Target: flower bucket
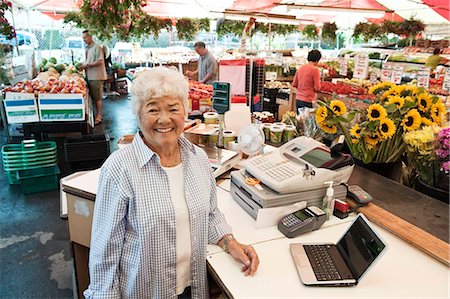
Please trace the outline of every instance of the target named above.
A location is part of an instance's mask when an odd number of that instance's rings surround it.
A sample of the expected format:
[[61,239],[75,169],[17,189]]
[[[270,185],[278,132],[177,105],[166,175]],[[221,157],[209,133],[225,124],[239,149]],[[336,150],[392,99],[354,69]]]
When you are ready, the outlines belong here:
[[402,163],[400,160],[395,162],[385,163],[376,163],[372,162],[367,164],[358,159],[354,157],[353,158],[356,164],[360,166],[376,173],[393,180],[397,182],[399,182],[401,177],[402,169]]
[[415,185],[415,189],[420,192],[443,202],[449,204],[449,190],[444,190],[432,187],[418,179],[417,180]]

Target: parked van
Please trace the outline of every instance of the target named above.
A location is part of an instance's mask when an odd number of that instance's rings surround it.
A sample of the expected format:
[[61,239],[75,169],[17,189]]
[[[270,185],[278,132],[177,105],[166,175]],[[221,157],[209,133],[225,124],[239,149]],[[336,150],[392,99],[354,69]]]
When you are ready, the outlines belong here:
[[86,45],[81,36],[80,37],[76,36],[78,37],[70,37],[66,38],[65,43],[63,49],[63,55],[62,60],[68,63],[69,63],[77,61],[81,62],[85,60],[85,49]]
[[[39,44],[35,34],[27,31],[16,31],[17,43],[19,47],[19,55],[32,55],[33,51],[37,50],[39,48]],[[0,35],[0,43],[9,44],[13,46],[14,55],[16,56],[17,54],[16,42],[16,38],[10,39],[12,40],[7,40],[5,36]]]

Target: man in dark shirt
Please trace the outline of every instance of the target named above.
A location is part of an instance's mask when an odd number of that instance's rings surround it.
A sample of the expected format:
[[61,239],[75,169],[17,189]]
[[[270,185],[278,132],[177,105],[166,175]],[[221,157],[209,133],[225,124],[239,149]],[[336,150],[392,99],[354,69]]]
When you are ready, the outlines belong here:
[[198,81],[207,84],[212,84],[216,80],[217,76],[217,62],[213,56],[206,48],[204,42],[196,42],[194,46],[195,51],[201,56],[199,57],[197,71],[193,71],[187,70],[186,75],[191,78],[194,74],[198,73]]

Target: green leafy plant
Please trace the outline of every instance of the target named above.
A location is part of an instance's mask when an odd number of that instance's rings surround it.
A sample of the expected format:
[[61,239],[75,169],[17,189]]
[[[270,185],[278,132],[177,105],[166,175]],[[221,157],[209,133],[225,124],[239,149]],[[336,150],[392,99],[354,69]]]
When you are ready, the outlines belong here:
[[317,31],[317,27],[313,24],[309,24],[305,26],[302,32],[304,36],[308,39],[312,40],[317,38],[318,36]]
[[366,42],[367,42],[374,39],[379,39],[381,36],[381,29],[380,25],[373,23],[359,22],[361,23],[356,24],[354,30],[353,35],[351,35],[355,38],[361,38]]
[[245,28],[246,22],[244,21],[228,20],[224,19],[220,19],[217,21],[217,25],[216,32],[219,38],[228,35],[234,35],[240,37]]
[[208,18],[196,19],[187,18],[184,18],[177,20],[176,29],[177,27],[177,35],[179,39],[190,41],[195,39],[195,38],[200,30],[209,31],[210,24]]
[[330,43],[334,43],[336,40],[336,35],[337,27],[335,23],[324,23],[322,28],[322,32],[321,36],[322,40],[327,42]]
[[417,35],[425,30],[426,26],[422,21],[415,19],[412,16],[411,18],[400,23],[399,26],[398,32],[400,35],[404,35],[408,37],[409,37],[410,45],[412,45],[413,39],[414,41],[416,35]]

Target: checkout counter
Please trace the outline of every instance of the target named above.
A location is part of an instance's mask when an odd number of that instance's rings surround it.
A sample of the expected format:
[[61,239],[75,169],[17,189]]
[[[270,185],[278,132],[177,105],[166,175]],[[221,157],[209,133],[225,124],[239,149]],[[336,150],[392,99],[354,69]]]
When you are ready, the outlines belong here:
[[[374,197],[374,202],[361,209],[376,225],[377,231],[389,246],[384,256],[372,267],[358,286],[340,288],[306,287],[301,282],[289,251],[289,243],[336,241],[348,227],[354,217],[354,214],[343,220],[334,217],[318,230],[303,234],[293,239],[288,239],[274,226],[256,228],[254,219],[233,200],[230,193],[230,180],[223,180],[217,189],[218,206],[233,229],[236,239],[245,244],[252,245],[258,253],[260,260],[259,269],[253,277],[244,277],[240,270],[242,265],[216,245],[207,245],[207,258],[208,270],[226,295],[235,298],[277,298],[284,297],[309,298],[314,297],[345,298],[360,298],[369,296],[375,298],[449,298],[449,285],[448,206],[416,191],[357,166],[349,180],[349,184],[358,184]],[[90,231],[100,170],[95,170],[63,182],[63,189],[67,196],[69,229],[75,265],[78,292],[79,298],[89,282],[87,266],[90,242]],[[447,235],[440,235],[441,240],[417,228],[418,225],[424,229],[439,225],[447,225]],[[407,222],[381,209],[390,216],[390,220],[395,219],[395,223],[386,225],[382,218],[384,214],[377,211],[377,206],[388,209],[404,218]],[[419,233],[413,237],[407,234],[412,230]],[[375,212],[370,208],[375,206]]]

